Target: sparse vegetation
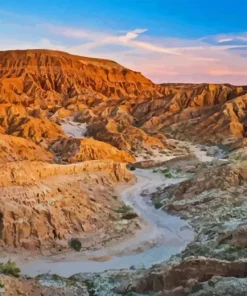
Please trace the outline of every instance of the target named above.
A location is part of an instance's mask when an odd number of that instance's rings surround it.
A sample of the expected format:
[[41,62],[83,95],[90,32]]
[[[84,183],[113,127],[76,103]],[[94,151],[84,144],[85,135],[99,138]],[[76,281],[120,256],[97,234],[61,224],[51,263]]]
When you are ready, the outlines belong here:
[[118,197],[114,195],[111,197],[116,200],[118,199]]
[[226,251],[230,253],[237,253],[235,252],[239,253],[238,252],[246,251],[246,248],[241,247],[237,246],[235,247],[229,247]]
[[164,176],[167,178],[172,178],[172,174],[169,172],[165,173],[164,172]]
[[130,213],[123,214],[122,219],[129,220],[137,218],[139,216],[134,212],[128,212]]
[[95,290],[94,284],[93,281],[87,280],[85,280],[84,284],[85,284],[88,290],[88,292],[90,296],[94,296],[96,295]]
[[172,178],[173,177],[171,173],[168,168],[165,168],[161,169],[153,169],[153,173],[157,173],[160,172],[167,178]]
[[114,211],[118,213],[125,214],[127,213],[131,210],[133,209],[129,206],[125,205],[121,207]]
[[172,175],[168,168],[165,168],[161,170],[161,171],[166,178],[172,178]]
[[0,282],[0,288],[3,289],[5,287],[3,283]]
[[19,277],[20,275],[20,270],[16,265],[16,263],[12,261],[8,261],[7,263],[0,263],[0,273],[8,275],[11,275],[15,277]]
[[154,205],[155,209],[159,209],[164,205],[160,202],[158,201],[154,203]]
[[56,274],[52,274],[51,278],[53,279],[51,280],[58,281],[63,281],[63,278],[60,276]]
[[69,242],[69,246],[73,249],[78,252],[80,251],[82,246],[80,240],[76,238],[72,238]]
[[137,169],[133,166],[131,166],[130,169],[131,171],[135,171],[133,170]]

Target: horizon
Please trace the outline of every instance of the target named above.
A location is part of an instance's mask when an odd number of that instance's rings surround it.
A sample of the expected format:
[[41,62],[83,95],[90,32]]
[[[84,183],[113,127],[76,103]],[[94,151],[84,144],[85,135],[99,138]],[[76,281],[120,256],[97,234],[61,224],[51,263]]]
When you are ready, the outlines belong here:
[[80,0],[80,3],[54,0],[37,1],[34,6],[30,0],[21,3],[12,0],[0,5],[0,20],[2,29],[0,35],[2,41],[0,51],[11,50],[38,49],[57,50],[80,56],[112,60],[128,68],[141,73],[155,83],[204,83],[242,85],[247,85],[247,29],[244,20],[245,9],[247,5],[243,0],[235,0],[233,5],[225,5],[223,0],[214,1],[208,0],[206,6],[203,0],[194,1],[178,0],[176,2],[167,0],[145,1],[103,1],[93,0],[89,3]]

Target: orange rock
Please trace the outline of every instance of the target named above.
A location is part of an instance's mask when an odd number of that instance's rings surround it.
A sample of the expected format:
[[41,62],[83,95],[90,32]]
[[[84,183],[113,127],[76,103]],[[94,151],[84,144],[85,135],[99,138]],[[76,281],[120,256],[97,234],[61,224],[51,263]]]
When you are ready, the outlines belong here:
[[68,139],[64,139],[56,141],[51,147],[55,154],[64,160],[66,160],[71,163],[84,161],[89,160],[110,159],[119,162],[135,162],[135,158],[126,152],[125,151],[121,151],[109,144],[99,141],[95,140],[91,138],[77,139],[70,138]]
[[46,151],[41,147],[28,140],[18,137],[8,135],[4,135],[0,134],[0,163],[5,163],[14,161],[27,160],[31,160],[44,161],[51,162],[53,158],[52,154]]

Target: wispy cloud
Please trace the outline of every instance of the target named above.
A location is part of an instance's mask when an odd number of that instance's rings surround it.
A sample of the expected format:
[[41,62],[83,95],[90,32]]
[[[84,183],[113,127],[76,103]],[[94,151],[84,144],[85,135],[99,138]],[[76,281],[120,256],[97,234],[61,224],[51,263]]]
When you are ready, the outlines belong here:
[[223,43],[233,41],[233,39],[231,38],[220,38],[219,40],[218,38],[218,43]]
[[135,29],[135,30],[128,32],[126,33],[128,34],[118,37],[118,39],[122,42],[127,42],[131,41],[135,39],[140,35],[138,34],[141,34],[147,31],[147,29]]
[[221,34],[212,36],[202,36],[201,38],[193,39],[170,38],[153,36],[147,28],[134,28],[128,31],[106,31],[99,29],[91,29],[87,27],[79,28],[67,27],[46,23],[41,20],[35,21],[32,17],[28,21],[28,29],[24,19],[20,17],[22,21],[20,24],[18,16],[8,19],[0,33],[1,42],[0,47],[1,50],[16,48],[20,49],[31,48],[47,48],[65,51],[79,55],[113,59],[125,66],[141,72],[157,82],[164,82],[168,81],[181,82],[227,82],[240,84],[247,83],[247,63],[246,52],[247,37],[247,33],[243,33],[234,35]]
[[77,29],[73,28],[69,28],[57,26],[52,25],[48,24],[49,25],[45,25],[46,28],[53,33],[62,35],[66,37],[71,38],[79,39],[88,38],[92,36],[92,32],[85,30]]
[[216,39],[217,42],[220,43],[239,42],[238,41],[246,42],[247,40],[247,35],[245,32],[244,34],[234,35],[228,35],[218,36]]

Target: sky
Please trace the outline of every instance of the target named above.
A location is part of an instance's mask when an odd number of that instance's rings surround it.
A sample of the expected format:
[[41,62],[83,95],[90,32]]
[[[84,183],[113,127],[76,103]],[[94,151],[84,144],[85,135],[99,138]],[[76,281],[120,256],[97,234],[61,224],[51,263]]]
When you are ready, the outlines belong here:
[[35,0],[10,0],[6,1],[0,0],[0,50],[42,48],[60,50],[84,56],[103,58],[114,60],[128,68],[138,71],[157,83],[175,82],[198,83],[206,82],[215,83],[231,83],[237,85],[247,84],[247,25],[246,18],[247,0],[131,0]]

